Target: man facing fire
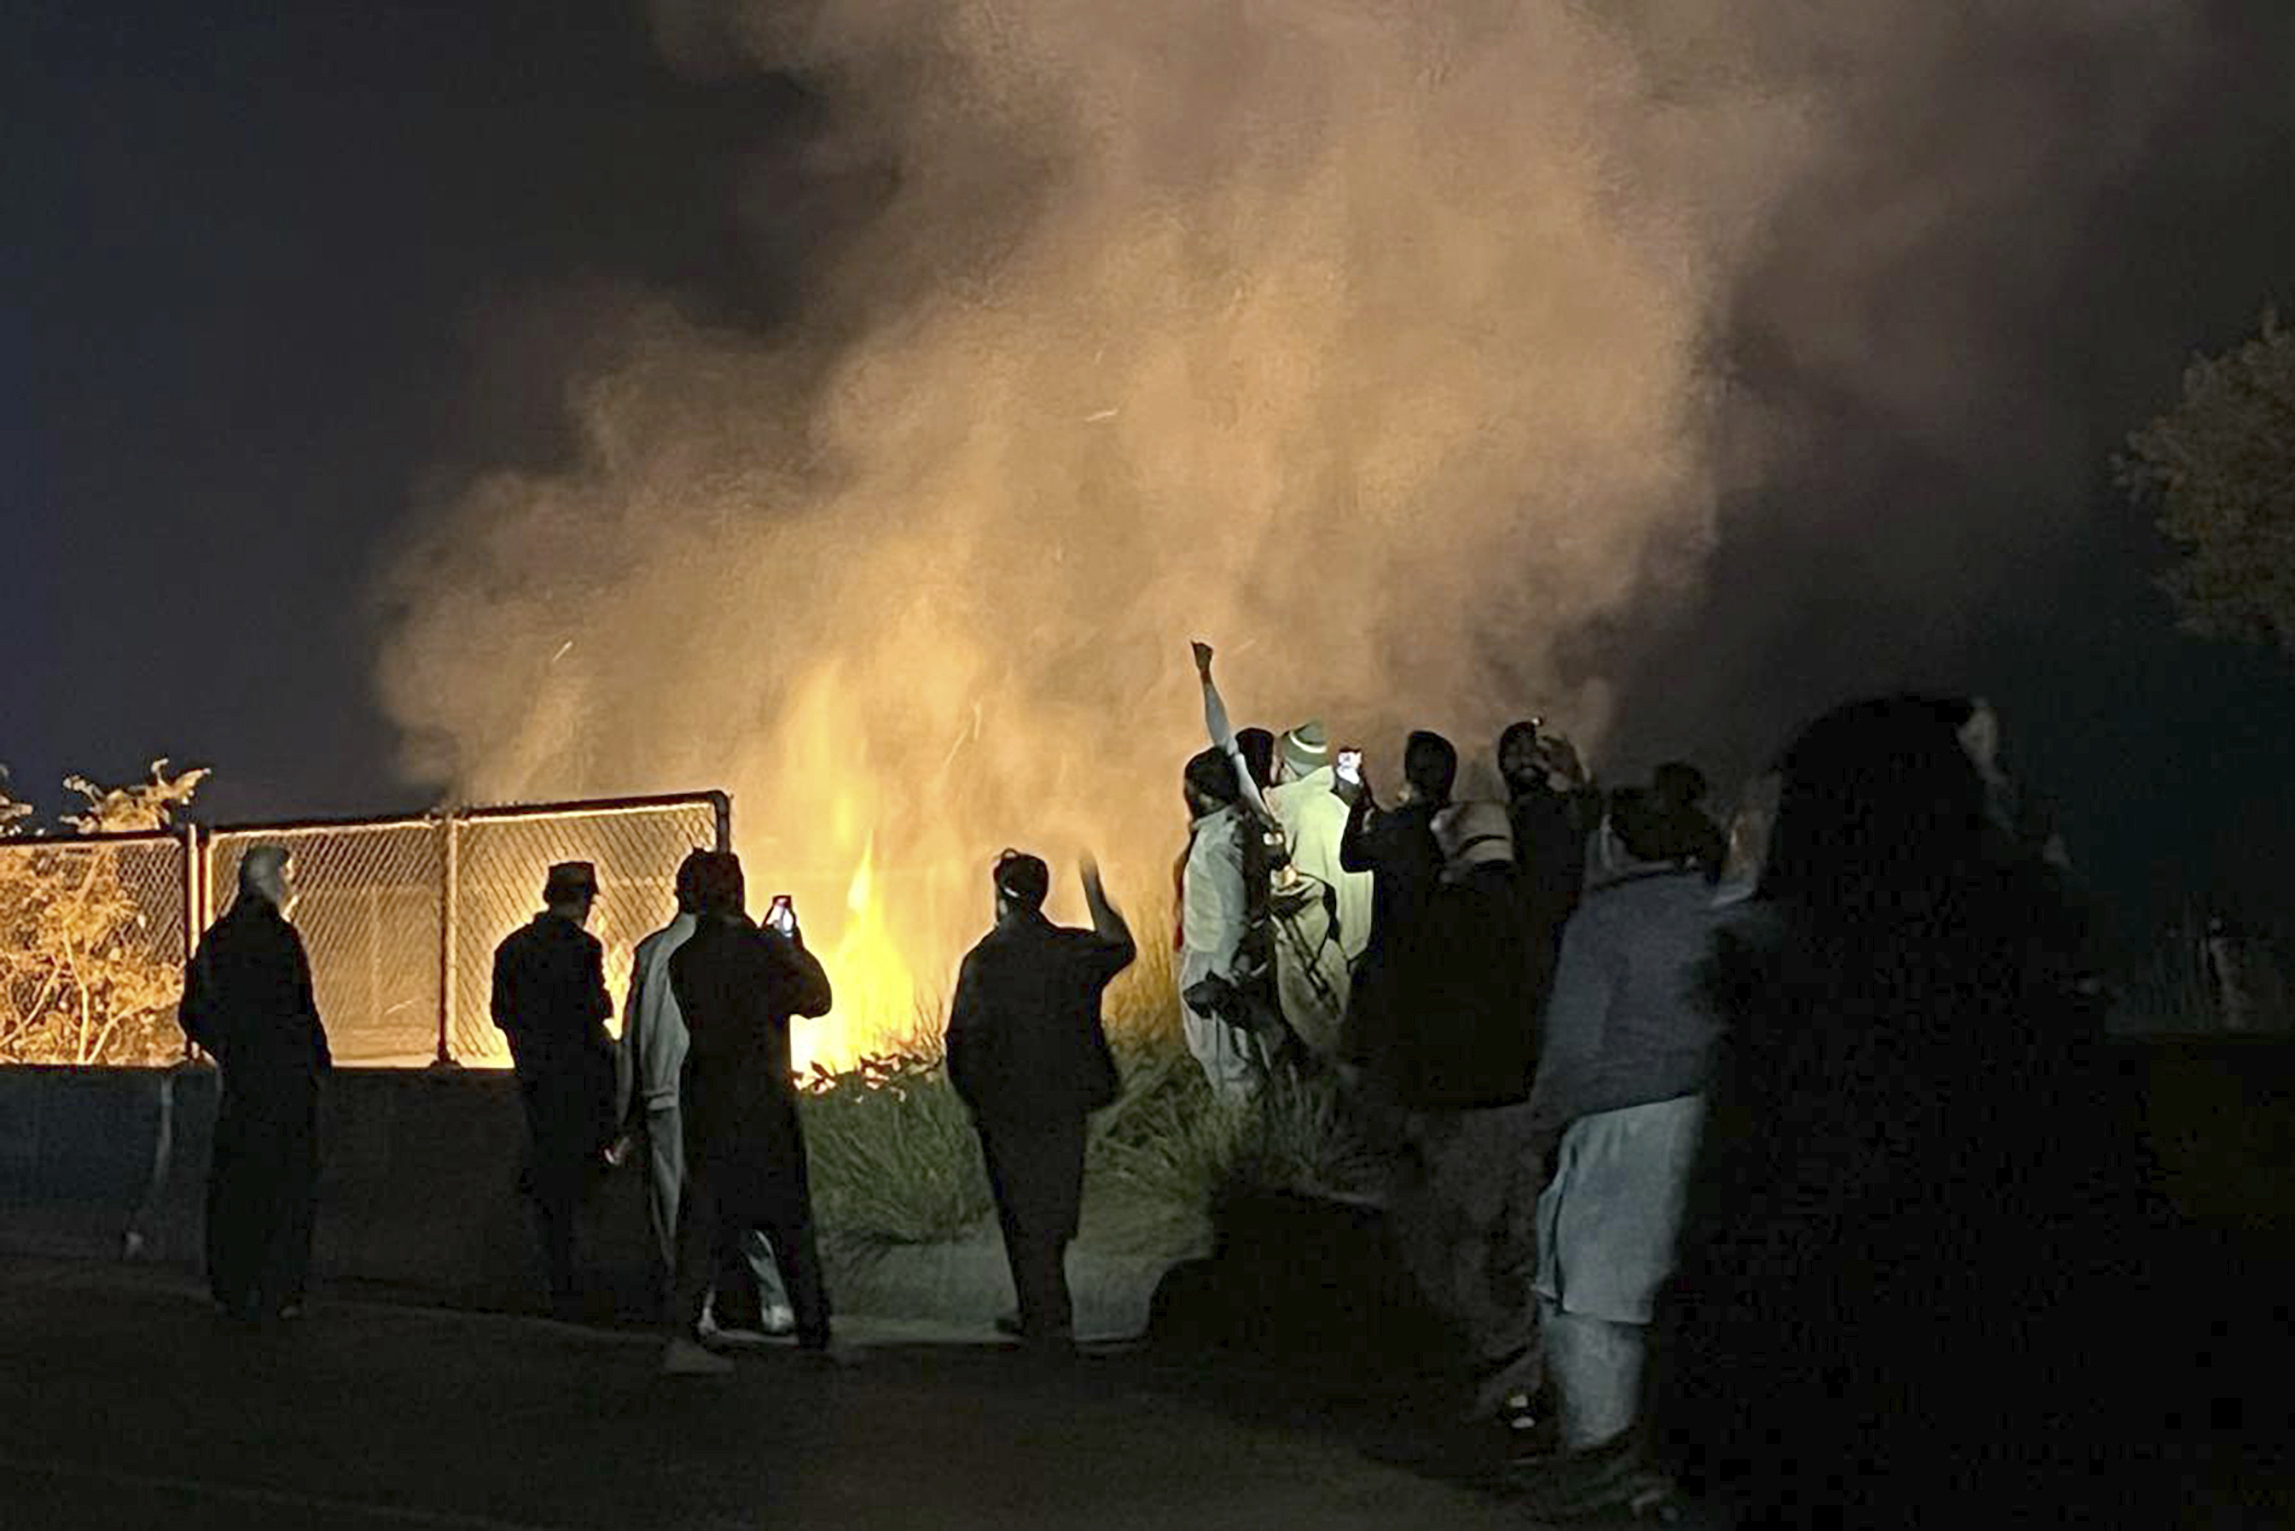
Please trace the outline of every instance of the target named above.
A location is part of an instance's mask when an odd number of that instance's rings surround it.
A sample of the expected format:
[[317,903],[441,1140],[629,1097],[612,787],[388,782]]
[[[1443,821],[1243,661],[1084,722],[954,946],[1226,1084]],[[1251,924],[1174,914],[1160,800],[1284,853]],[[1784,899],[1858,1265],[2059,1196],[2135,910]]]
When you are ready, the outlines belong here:
[[206,932],[188,969],[178,1016],[184,1032],[220,1066],[221,1087],[206,1207],[206,1258],[213,1297],[225,1314],[244,1322],[299,1315],[309,1268],[317,1171],[317,1111],[320,1080],[331,1067],[329,1045],[314,1002],[310,969],[301,939],[287,917],[293,905],[289,853],[278,845],[257,845],[246,852],[239,869],[239,893],[230,910]]
[[1057,1356],[1073,1348],[1073,1316],[1063,1259],[1078,1227],[1088,1117],[1114,1101],[1120,1084],[1101,1021],[1101,994],[1136,956],[1135,941],[1121,913],[1109,902],[1095,864],[1087,857],[1080,871],[1093,928],[1088,931],[1056,927],[1042,913],[1050,882],[1048,866],[1035,856],[1007,850],[993,868],[996,926],[969,952],[961,967],[945,1040],[949,1078],[975,1118],[1018,1300],[1023,1341],[1032,1352]]
[[767,1235],[786,1286],[800,1349],[824,1352],[830,1343],[830,1315],[811,1212],[807,1157],[791,1063],[790,1018],[826,1016],[833,1000],[823,965],[807,950],[792,906],[776,901],[776,917],[761,926],[747,918],[742,863],[729,852],[708,852],[695,865],[696,929],[668,962],[672,991],[690,1037],[681,1080],[686,1172],[666,1371],[696,1373],[728,1371],[731,1364],[703,1347],[700,1320],[713,1279],[722,1299],[754,1289],[742,1244],[753,1229]]
[[591,863],[573,862],[550,867],[543,892],[544,909],[498,946],[493,971],[492,1020],[508,1037],[531,1140],[525,1187],[536,1205],[553,1307],[566,1312],[575,1302],[574,1221],[578,1204],[604,1168],[603,1152],[614,1131],[615,1051],[602,1023],[613,1013],[604,978],[602,944],[585,929],[599,885]]

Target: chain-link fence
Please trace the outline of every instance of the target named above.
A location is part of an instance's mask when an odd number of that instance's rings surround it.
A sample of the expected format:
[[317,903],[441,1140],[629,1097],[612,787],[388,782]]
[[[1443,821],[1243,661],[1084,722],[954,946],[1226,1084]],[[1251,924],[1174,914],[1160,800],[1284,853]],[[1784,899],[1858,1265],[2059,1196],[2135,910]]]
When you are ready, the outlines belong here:
[[182,1050],[174,1015],[193,924],[193,866],[184,835],[150,834],[0,842],[0,1062],[147,1064],[165,1062]]
[[448,1019],[449,1048],[456,1061],[483,1066],[509,1066],[506,1038],[492,1024],[490,1012],[492,960],[498,942],[537,913],[547,867],[565,861],[590,861],[597,867],[600,889],[588,927],[605,946],[608,987],[619,1009],[627,988],[631,955],[636,943],[675,915],[675,869],[690,850],[730,844],[721,834],[721,799],[704,798],[631,805],[575,805],[544,810],[488,810],[461,818],[455,833],[455,902]]
[[315,995],[335,1059],[350,1066],[395,1067],[425,1065],[437,1056],[446,819],[214,831],[207,841],[208,918],[225,912],[235,894],[240,863],[248,849],[261,842],[283,846],[292,855],[296,899],[292,915],[310,957]]
[[244,855],[254,844],[281,844],[293,857],[294,918],[309,955],[317,1001],[337,1063],[361,1067],[413,1067],[440,1061],[506,1067],[508,1052],[489,1015],[494,946],[537,912],[547,867],[562,861],[592,861],[602,884],[589,928],[606,946],[608,983],[619,1005],[634,944],[674,914],[674,871],[691,848],[730,847],[730,802],[722,793],[478,810],[423,818],[179,829],[167,834],[0,841],[0,1062],[157,1064],[182,1055],[175,1016],[184,962],[201,929],[230,907]]

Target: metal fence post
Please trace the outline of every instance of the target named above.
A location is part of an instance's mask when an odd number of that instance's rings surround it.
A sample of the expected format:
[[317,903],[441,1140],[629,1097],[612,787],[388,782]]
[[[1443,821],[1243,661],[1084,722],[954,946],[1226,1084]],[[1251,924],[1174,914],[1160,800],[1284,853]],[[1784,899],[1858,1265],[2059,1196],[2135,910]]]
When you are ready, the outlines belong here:
[[436,1053],[432,1068],[454,1068],[459,1066],[451,1055],[450,1040],[457,1004],[457,939],[459,913],[458,816],[451,811],[442,817],[442,873],[440,935],[440,991]]
[[714,811],[716,841],[714,849],[720,852],[730,852],[733,848],[731,836],[732,804],[730,793],[722,790],[710,792],[709,799]]
[[[196,824],[184,823],[180,834],[183,857],[181,885],[184,938],[184,955],[187,972],[204,932],[203,903],[201,895],[204,883],[203,853]],[[185,1039],[183,1056],[187,1062],[196,1059],[196,1050],[188,1035]]]

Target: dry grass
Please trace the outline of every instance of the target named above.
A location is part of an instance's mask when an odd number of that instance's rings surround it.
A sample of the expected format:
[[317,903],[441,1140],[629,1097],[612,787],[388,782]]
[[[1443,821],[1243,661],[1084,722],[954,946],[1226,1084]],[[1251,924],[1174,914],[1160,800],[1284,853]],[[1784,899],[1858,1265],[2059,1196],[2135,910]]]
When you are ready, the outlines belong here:
[[[1219,1195],[1241,1188],[1357,1190],[1376,1181],[1377,1160],[1349,1121],[1334,1081],[1279,1079],[1250,1107],[1215,1101],[1182,1040],[1166,924],[1146,926],[1141,957],[1108,993],[1107,1028],[1125,1084],[1117,1102],[1094,1118],[1088,1154],[1086,1202],[1095,1237],[1123,1244],[1159,1245],[1201,1226]],[[815,1197],[830,1236],[864,1245],[930,1243],[962,1236],[991,1216],[993,1207],[970,1118],[945,1077],[938,1010],[928,1008],[896,1050],[840,1072],[817,1071],[806,1083],[803,1105]]]

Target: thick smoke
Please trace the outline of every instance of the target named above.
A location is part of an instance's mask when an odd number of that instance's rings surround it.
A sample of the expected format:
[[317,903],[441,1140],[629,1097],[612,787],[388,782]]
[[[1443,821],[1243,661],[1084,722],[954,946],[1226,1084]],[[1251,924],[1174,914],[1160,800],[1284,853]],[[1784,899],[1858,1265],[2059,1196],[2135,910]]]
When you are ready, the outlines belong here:
[[[1723,499],[1798,450],[1796,403],[1731,390],[1723,362],[1753,286],[1792,271],[1807,284],[1753,305],[1815,370],[1924,408],[1985,360],[1987,304],[1925,304],[1918,334],[1881,335],[1869,279],[1976,200],[2029,217],[2037,271],[2065,225],[2030,198],[2114,147],[2062,129],[2095,113],[2051,87],[2065,48],[2164,71],[2177,43],[2152,0],[2083,0],[1986,26],[1920,0],[1854,5],[1343,0],[1074,5],[1045,0],[822,0],[810,6],[689,0],[657,10],[663,49],[683,68],[789,72],[823,103],[797,166],[766,158],[743,209],[763,251],[816,242],[786,322],[771,335],[713,332],[641,303],[599,317],[611,357],[571,389],[585,450],[571,471],[480,482],[397,573],[382,689],[410,741],[409,770],[486,798],[730,785],[744,849],[829,926],[872,848],[885,928],[929,992],[983,917],[983,871],[1001,845],[1102,850],[1140,914],[1162,900],[1181,833],[1176,768],[1201,737],[1185,642],[1214,638],[1238,713],[1276,727],[1315,714],[1368,745],[1389,783],[1399,728],[1432,723],[1480,755],[1506,717],[1540,710],[1595,743],[1610,726],[1611,690],[1582,659],[1584,634],[1654,622],[1697,586]],[[1979,58],[1992,73],[1976,120],[1939,142],[1875,141]],[[1826,235],[1822,260],[1779,262],[1780,231]],[[1935,272],[1946,295],[1981,292],[1988,272]],[[2142,131],[2141,92],[2113,104],[2118,134]],[[847,1007],[904,1002],[897,974]],[[1873,365],[1881,341],[1913,352]]]

